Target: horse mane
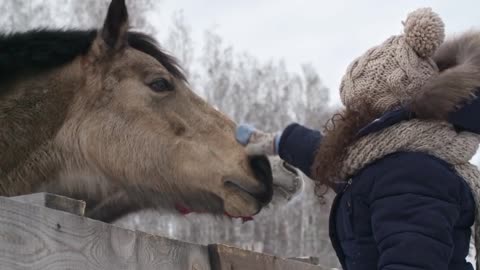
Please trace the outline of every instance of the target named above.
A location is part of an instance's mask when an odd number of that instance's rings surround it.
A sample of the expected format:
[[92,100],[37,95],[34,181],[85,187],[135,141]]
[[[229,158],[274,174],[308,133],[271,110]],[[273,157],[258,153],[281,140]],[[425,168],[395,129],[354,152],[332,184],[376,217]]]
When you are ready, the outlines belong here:
[[[53,68],[58,67],[72,61],[75,57],[86,54],[89,50],[97,34],[97,30],[88,30],[84,31],[76,30],[56,30],[38,29],[22,33],[0,34],[0,85],[3,83],[21,76],[49,70]],[[147,54],[153,57],[158,61],[174,76],[182,80],[187,80],[176,59],[162,50],[156,41],[151,36],[138,32],[128,32],[127,40],[130,46]],[[2,91],[0,87],[0,95]]]

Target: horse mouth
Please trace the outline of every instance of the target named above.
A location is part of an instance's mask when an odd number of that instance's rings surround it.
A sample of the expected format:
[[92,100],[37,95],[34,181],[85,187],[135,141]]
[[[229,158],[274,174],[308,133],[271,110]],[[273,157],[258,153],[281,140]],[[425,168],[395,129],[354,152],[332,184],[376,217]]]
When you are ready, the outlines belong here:
[[251,194],[259,200],[258,201],[264,205],[266,205],[271,202],[273,195],[273,178],[272,169],[269,161],[266,156],[255,156],[250,158],[250,164],[254,172],[256,179],[260,181],[264,185],[265,189],[260,193]]
[[[255,156],[250,158],[250,165],[255,175],[255,180],[246,181],[242,181],[241,179],[232,178],[228,178],[224,181],[225,187],[237,190],[251,197],[256,201],[263,207],[271,202],[273,195],[273,179],[271,167],[268,158],[261,156]],[[245,183],[251,183],[256,182],[258,183],[254,185]]]
[[250,165],[254,173],[254,177],[244,176],[227,176],[223,178],[223,183],[226,193],[220,197],[211,192],[206,192],[212,195],[212,198],[216,198],[224,202],[215,205],[222,207],[218,208],[211,205],[208,209],[204,209],[199,205],[189,205],[176,202],[175,207],[178,212],[185,215],[193,212],[200,213],[210,212],[216,214],[223,214],[231,218],[240,218],[244,221],[251,220],[253,216],[259,213],[263,207],[271,202],[273,195],[273,179],[272,172],[269,161],[266,157],[259,156],[250,158]]
[[262,185],[260,185],[260,192],[258,188],[253,189],[241,184],[241,181],[230,180],[226,180],[224,184],[226,188],[231,189],[229,190],[234,190],[237,192],[242,193],[242,196],[252,201],[254,201],[258,202],[261,206],[268,204],[268,202],[270,202],[267,198],[267,196],[263,190],[266,188]]

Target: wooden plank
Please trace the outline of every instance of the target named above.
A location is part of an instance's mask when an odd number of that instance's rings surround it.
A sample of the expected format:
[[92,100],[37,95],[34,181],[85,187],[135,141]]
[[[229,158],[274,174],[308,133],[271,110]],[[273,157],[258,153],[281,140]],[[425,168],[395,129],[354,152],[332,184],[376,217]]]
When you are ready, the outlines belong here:
[[39,206],[22,203],[8,198],[0,197],[0,269],[5,270],[106,270],[121,270],[125,269],[146,270],[210,270],[210,265],[207,247],[186,243],[144,233],[131,231],[75,215]]
[[25,203],[38,205],[47,207],[49,208],[67,212],[78,215],[83,216],[85,212],[86,205],[84,201],[72,199],[67,197],[49,193],[34,193],[34,194],[12,197],[10,199],[21,202]]
[[309,256],[311,257],[292,257],[287,259],[301,261],[307,263],[315,265],[319,265],[320,263],[320,259],[319,257],[315,257]]
[[226,270],[237,269],[260,270],[288,270],[292,269],[301,270],[323,270],[328,269],[322,267],[294,260],[289,260],[270,255],[244,250],[224,245],[214,244],[216,245],[209,245],[209,251],[211,260],[212,270]]

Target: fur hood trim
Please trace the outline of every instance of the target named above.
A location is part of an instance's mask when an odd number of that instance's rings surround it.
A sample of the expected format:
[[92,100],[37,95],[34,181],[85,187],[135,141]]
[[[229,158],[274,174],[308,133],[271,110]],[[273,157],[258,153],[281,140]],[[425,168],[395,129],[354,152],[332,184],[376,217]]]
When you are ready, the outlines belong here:
[[446,41],[438,48],[433,58],[439,69],[440,73],[429,80],[412,100],[410,110],[415,113],[418,118],[429,119],[438,119],[445,120],[448,118],[448,114],[457,110],[466,102],[472,100],[475,96],[474,90],[480,86],[480,31],[471,31]]

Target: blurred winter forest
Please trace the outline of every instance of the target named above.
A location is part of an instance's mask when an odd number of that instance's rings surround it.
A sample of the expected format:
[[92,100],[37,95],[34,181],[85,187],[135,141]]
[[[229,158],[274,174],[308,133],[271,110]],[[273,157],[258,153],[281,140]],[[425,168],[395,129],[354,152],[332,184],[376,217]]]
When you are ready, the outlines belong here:
[[[159,40],[161,45],[179,59],[188,77],[193,89],[217,108],[239,122],[251,123],[264,130],[271,131],[280,130],[293,121],[299,122],[313,128],[321,128],[333,109],[328,107],[329,99],[329,91],[322,83],[320,76],[310,63],[303,64],[299,72],[292,72],[281,58],[268,61],[260,61],[253,52],[244,52],[236,50],[234,46],[213,31],[206,31],[202,41],[192,40],[192,26],[180,11],[172,14],[171,25],[154,25],[154,13],[161,8],[163,2],[156,0],[136,0],[129,2],[130,22],[134,28],[157,36],[156,33],[168,31],[167,39]],[[279,208],[264,209],[252,222],[244,223],[224,217],[193,214],[182,216],[178,214],[159,211],[150,211],[134,214],[118,222],[120,226],[187,241],[204,244],[211,243],[223,243],[240,247],[287,257],[310,256],[321,257],[322,264],[333,267],[338,264],[328,239],[328,216],[332,194],[327,194],[325,201],[319,200],[313,193],[313,187],[308,185],[303,195],[294,202]],[[19,31],[43,27],[72,27],[84,29],[101,26],[109,1],[105,0],[0,0],[0,32]]]

